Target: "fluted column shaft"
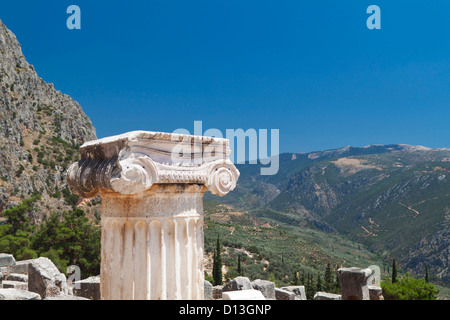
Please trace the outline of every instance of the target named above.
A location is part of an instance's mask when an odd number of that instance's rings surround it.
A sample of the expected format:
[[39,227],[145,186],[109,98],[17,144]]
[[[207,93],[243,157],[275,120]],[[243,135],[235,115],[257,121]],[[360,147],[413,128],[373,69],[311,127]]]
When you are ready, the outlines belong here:
[[148,300],[203,299],[203,194],[206,188],[201,185],[170,184],[172,185],[155,185],[149,190],[139,195],[125,195],[109,192],[102,193],[102,235],[101,290],[102,300]]

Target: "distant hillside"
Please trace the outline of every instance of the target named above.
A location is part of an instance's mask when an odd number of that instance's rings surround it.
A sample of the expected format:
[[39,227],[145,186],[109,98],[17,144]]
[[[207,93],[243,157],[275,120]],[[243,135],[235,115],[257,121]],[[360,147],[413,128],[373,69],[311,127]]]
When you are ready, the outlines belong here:
[[276,282],[278,286],[290,285],[296,272],[304,275],[311,274],[315,282],[319,275],[323,278],[327,263],[331,264],[333,271],[342,266],[367,267],[371,265],[379,265],[385,278],[388,275],[380,257],[367,250],[364,246],[346,239],[338,234],[332,234],[317,230],[287,225],[274,221],[259,218],[250,212],[236,209],[232,206],[206,200],[204,204],[205,224],[204,232],[205,240],[205,257],[204,264],[206,273],[211,274],[212,270],[213,256],[218,235],[223,246],[222,260],[224,265],[223,269],[225,277],[231,279],[239,275],[237,271],[238,260],[241,259],[241,267],[243,274],[251,279],[271,279]]
[[423,276],[426,264],[430,269],[430,273],[435,279],[450,283],[450,273],[448,269],[450,250],[449,224],[450,218],[450,149],[432,149],[420,146],[398,145],[377,145],[360,148],[348,147],[339,149],[305,154],[281,154],[280,159],[280,172],[273,176],[259,176],[259,165],[238,165],[241,175],[236,189],[223,199],[208,195],[207,199],[218,201],[236,206],[262,217],[298,226],[314,228],[332,233],[336,232],[346,236],[351,240],[365,244],[373,251],[383,256],[387,263],[391,258],[396,257],[400,267],[417,276]]

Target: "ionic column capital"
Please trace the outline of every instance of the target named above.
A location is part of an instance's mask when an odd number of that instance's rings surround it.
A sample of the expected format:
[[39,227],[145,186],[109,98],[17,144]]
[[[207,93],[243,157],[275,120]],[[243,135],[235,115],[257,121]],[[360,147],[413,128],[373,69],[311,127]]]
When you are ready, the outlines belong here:
[[81,160],[71,165],[67,174],[67,181],[72,192],[83,197],[93,197],[101,190],[130,195],[147,191],[155,184],[198,184],[203,185],[215,195],[223,196],[235,188],[240,173],[228,158],[230,151],[227,139],[168,133],[141,131],[134,131],[120,135],[88,142],[80,147]]

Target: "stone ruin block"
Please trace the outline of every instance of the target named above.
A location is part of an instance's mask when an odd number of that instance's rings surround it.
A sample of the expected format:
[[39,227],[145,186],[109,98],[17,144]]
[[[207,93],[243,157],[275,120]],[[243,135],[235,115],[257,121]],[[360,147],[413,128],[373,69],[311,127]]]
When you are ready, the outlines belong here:
[[78,281],[74,284],[73,288],[73,292],[75,296],[86,298],[92,300],[99,300],[101,299],[100,288],[100,276],[95,276],[82,280]]
[[262,280],[258,279],[251,282],[253,289],[261,291],[261,292],[266,299],[270,299],[272,300],[276,298],[275,295],[275,285],[273,282],[266,280]]
[[11,266],[16,264],[16,263],[15,259],[13,255],[4,253],[0,253],[0,267],[6,267]]
[[223,292],[232,291],[245,290],[249,290],[253,289],[252,285],[249,279],[249,278],[240,276],[235,278],[223,286]]
[[219,286],[213,286],[212,291],[213,300],[223,299],[222,298],[223,286],[217,285]]
[[15,289],[0,289],[0,300],[41,300],[41,296],[39,294],[25,290]]
[[15,281],[22,282],[28,282],[28,275],[22,274],[10,273],[5,276],[5,280]]
[[7,270],[9,274],[20,274],[27,275],[28,273],[28,266],[31,260],[22,260],[20,261],[16,261],[16,264],[7,267]]
[[364,269],[353,267],[349,268],[342,268],[338,269],[337,273],[339,280],[341,284],[341,288],[342,300],[370,300],[370,296],[367,281],[372,273],[372,269]]
[[265,300],[265,298],[261,292],[261,291],[253,289],[245,289],[247,290],[229,291],[223,292],[222,297],[223,300]]
[[384,300],[384,298],[382,295],[382,288],[378,286],[372,285],[368,285],[369,291],[370,300]]
[[289,286],[285,287],[282,287],[281,289],[292,292],[295,294],[295,300],[307,300],[304,286]]
[[331,293],[323,292],[316,292],[313,299],[316,300],[341,300],[341,295]]
[[209,281],[205,280],[204,281],[204,300],[212,300],[213,298],[213,287],[211,283]]
[[289,291],[278,288],[275,288],[275,294],[276,300],[295,300],[296,295],[295,294],[294,292]]
[[43,257],[39,257],[41,258],[31,260],[28,267],[28,290],[32,292],[38,293],[43,300],[47,297],[53,297],[62,294],[66,294],[68,293],[65,275],[59,272],[57,268],[50,259]]
[[8,280],[4,280],[2,284],[3,284],[3,289],[15,289],[28,290],[28,284],[25,282],[16,281]]

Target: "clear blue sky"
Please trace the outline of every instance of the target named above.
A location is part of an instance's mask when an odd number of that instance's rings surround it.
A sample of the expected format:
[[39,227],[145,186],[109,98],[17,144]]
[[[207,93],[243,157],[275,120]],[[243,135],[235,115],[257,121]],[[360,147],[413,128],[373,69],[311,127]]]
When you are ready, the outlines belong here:
[[[397,143],[417,144],[433,147],[450,147],[450,0],[417,1],[388,0],[294,0],[290,1],[238,0],[131,0],[127,1],[79,0],[15,1],[0,2],[0,18],[17,36],[27,59],[36,69],[42,78],[79,102],[96,127],[98,136],[103,137],[137,129],[170,132],[178,128],[192,130],[194,120],[203,120],[203,128],[234,129],[280,129],[280,152],[304,152],[342,147]],[[81,7],[82,30],[70,30],[66,28],[67,8],[71,3]],[[373,3],[381,8],[381,30],[368,30],[366,8]]]

